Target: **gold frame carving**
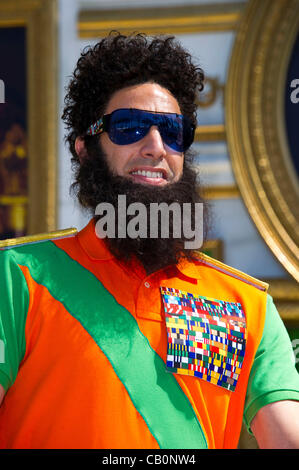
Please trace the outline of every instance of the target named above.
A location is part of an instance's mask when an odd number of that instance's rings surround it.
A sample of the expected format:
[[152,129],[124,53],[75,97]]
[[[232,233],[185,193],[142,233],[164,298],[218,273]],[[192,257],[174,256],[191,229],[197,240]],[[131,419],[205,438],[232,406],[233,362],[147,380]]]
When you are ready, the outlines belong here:
[[237,183],[246,206],[258,230],[276,257],[293,278],[299,281],[299,215],[298,184],[290,171],[291,163],[283,120],[284,87],[292,48],[299,30],[299,0],[262,0],[249,0],[240,22],[233,49],[225,91],[226,134],[229,151]]
[[27,80],[27,100],[28,104],[27,115],[29,170],[28,219],[28,234],[52,231],[56,229],[56,214],[57,210],[56,195],[56,173],[57,139],[57,37],[56,25],[57,5],[56,0],[0,0],[0,27],[24,26],[26,30]]

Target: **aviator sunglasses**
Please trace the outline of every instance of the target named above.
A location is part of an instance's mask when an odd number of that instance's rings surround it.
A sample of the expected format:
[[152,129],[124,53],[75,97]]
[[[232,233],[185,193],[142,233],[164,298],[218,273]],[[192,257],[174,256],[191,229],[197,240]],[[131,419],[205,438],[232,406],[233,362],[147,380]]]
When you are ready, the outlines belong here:
[[157,126],[160,134],[164,143],[174,150],[180,152],[186,151],[191,145],[194,139],[195,127],[188,118],[182,115],[174,113],[154,112],[131,108],[129,109],[118,109],[109,114],[105,115],[90,126],[86,132],[89,135],[101,134],[103,132],[107,132],[111,141],[118,145],[126,145],[134,143],[144,138],[152,126]]

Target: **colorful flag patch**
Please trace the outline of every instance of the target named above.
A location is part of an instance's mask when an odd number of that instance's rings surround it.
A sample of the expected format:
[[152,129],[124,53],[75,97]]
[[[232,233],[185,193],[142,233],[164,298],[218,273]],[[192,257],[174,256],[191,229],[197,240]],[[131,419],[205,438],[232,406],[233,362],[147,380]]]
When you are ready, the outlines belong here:
[[167,358],[166,367],[168,371],[181,374],[194,376],[234,392],[240,374],[245,354],[246,338],[246,319],[240,303],[223,301],[201,296],[196,296],[187,292],[167,287],[160,287],[164,304],[167,332]]

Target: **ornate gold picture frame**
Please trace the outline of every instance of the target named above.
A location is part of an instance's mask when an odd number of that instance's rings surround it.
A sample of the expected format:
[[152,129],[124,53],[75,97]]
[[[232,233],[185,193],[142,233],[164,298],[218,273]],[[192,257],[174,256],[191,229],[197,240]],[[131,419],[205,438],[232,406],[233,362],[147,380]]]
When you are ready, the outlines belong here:
[[284,112],[286,80],[289,61],[299,30],[299,0],[249,0],[240,22],[232,54],[225,94],[226,130],[228,146],[235,175],[242,197],[257,228],[265,241],[276,257],[293,278],[299,281],[299,192],[298,181],[294,175],[286,133]]
[[57,83],[56,12],[56,0],[0,0],[0,28],[24,28],[26,40],[25,39],[27,97],[26,102],[26,136],[28,144],[28,193],[19,200],[13,196],[2,199],[0,203],[5,204],[20,204],[24,206],[27,213],[26,234],[32,234],[50,231],[56,229],[56,169],[57,147]]

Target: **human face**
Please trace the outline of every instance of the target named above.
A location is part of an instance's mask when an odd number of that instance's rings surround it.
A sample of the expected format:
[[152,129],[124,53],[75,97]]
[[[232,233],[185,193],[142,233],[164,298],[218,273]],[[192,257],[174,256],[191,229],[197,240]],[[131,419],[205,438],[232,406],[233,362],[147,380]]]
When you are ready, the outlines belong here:
[[[111,171],[116,175],[126,177],[137,183],[151,185],[163,186],[178,181],[182,175],[184,158],[183,153],[175,151],[165,144],[162,139],[157,126],[152,126],[146,136],[137,142],[127,145],[118,145],[112,142],[106,131],[100,135],[100,142],[103,150],[106,155],[108,165]],[[111,114],[115,109],[126,108],[133,108],[155,112],[164,112],[181,114],[181,110],[177,101],[171,93],[166,89],[155,83],[147,83],[143,84],[131,86],[117,91],[112,95],[104,114]],[[150,172],[145,175],[140,172]]]

